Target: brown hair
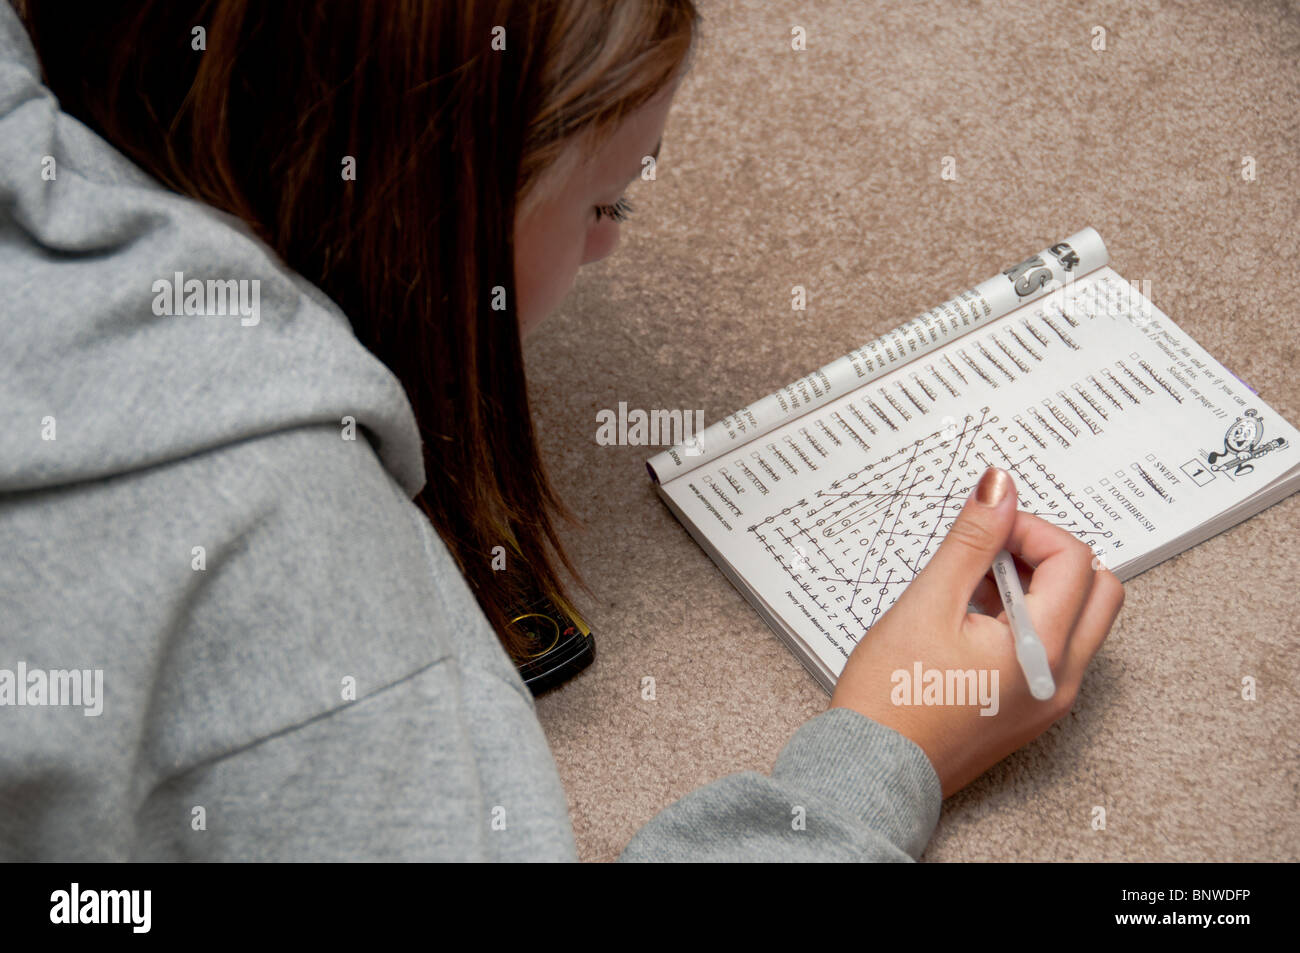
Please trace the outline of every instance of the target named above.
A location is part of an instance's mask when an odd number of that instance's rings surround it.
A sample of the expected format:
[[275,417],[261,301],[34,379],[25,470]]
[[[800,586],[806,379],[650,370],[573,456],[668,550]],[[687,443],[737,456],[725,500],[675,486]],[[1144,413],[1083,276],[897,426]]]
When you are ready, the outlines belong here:
[[[508,651],[518,652],[509,613],[542,595],[571,610],[558,567],[561,563],[589,593],[556,536],[552,513],[576,521],[555,493],[541,464],[526,393],[515,304],[512,231],[520,202],[532,201],[578,142],[586,149],[686,69],[699,18],[691,0],[436,0],[397,2],[291,0],[273,5],[243,0],[104,2],[86,5],[30,0],[18,4],[41,60],[46,81],[62,105],[165,185],[241,218],[292,267],[326,292],[349,318],[358,338],[402,380],[423,435],[427,484],[416,499],[439,531]],[[492,572],[492,552],[505,545],[511,572]],[[506,312],[489,308],[494,286],[506,288]],[[346,156],[355,159],[355,181],[340,174]],[[204,29],[205,50],[196,50],[197,26]]]

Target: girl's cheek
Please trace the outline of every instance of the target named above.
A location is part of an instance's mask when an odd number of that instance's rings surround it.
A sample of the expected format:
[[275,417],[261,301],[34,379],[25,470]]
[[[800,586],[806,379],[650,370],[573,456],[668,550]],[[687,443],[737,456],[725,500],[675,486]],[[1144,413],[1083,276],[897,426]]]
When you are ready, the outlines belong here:
[[591,227],[588,231],[584,253],[583,264],[589,264],[607,257],[616,248],[619,238],[619,224],[609,220],[603,219]]

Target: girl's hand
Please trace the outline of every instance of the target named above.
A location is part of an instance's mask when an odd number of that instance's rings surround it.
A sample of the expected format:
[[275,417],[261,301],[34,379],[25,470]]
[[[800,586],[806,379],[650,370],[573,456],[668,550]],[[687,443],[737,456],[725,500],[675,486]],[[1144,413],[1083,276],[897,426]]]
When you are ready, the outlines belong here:
[[[1123,586],[1109,570],[1094,570],[1092,550],[1070,533],[1037,517],[1017,511],[1015,491],[1009,473],[990,467],[929,563],[853,651],[835,688],[830,707],[847,707],[901,733],[921,747],[935,767],[945,798],[961,789],[998,761],[1035,738],[1071,709],[1087,665],[1106,637],[1124,601]],[[1016,657],[1013,638],[989,571],[998,550],[1005,548],[1031,569],[1025,588],[1029,614],[1044,644],[1057,686],[1054,697],[1044,702],[1033,699]],[[958,705],[945,696],[943,705],[921,705],[921,686],[915,686],[910,704],[895,704],[891,694],[903,695],[893,674],[901,670],[911,680],[918,661],[922,670],[985,670],[990,688],[997,673],[994,702],[982,707],[977,697]],[[968,612],[971,600],[988,614]]]

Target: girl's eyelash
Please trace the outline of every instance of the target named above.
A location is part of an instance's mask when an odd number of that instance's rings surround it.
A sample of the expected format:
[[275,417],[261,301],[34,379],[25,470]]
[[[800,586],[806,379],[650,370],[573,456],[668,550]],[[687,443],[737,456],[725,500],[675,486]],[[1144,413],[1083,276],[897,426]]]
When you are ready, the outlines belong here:
[[616,222],[625,221],[633,210],[631,203],[623,195],[612,205],[599,205],[595,206],[597,222],[604,216]]

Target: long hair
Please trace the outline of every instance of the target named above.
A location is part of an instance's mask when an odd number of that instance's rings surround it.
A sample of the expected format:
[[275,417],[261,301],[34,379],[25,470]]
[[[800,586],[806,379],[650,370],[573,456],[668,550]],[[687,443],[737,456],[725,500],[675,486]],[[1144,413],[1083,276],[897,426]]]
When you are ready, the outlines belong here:
[[[59,103],[166,186],[241,218],[286,264],[322,289],[346,314],[359,338],[403,383],[422,434],[427,482],[416,500],[442,536],[507,650],[518,656],[522,643],[508,622],[512,611],[542,595],[572,612],[560,565],[589,593],[556,534],[555,517],[577,522],[554,490],[541,461],[527,399],[516,311],[513,236],[515,216],[547,190],[551,172],[613,131],[619,121],[679,76],[690,57],[699,17],[691,0],[349,0],[260,3],[249,0],[113,0],[71,5],[53,0],[17,3]],[[492,571],[493,555],[505,551],[508,572]],[[492,310],[495,289],[504,288],[506,310]]]

